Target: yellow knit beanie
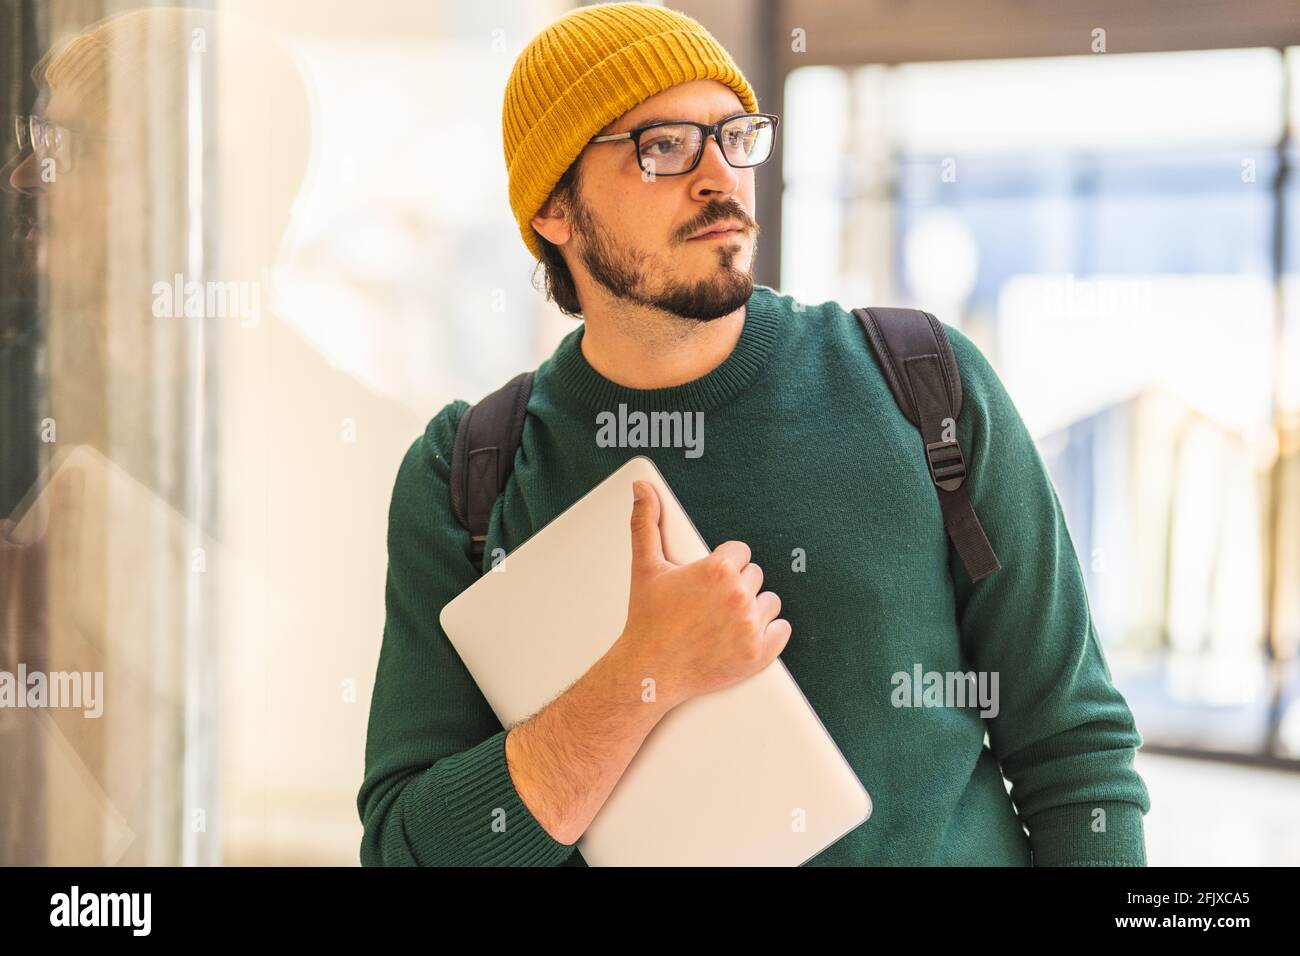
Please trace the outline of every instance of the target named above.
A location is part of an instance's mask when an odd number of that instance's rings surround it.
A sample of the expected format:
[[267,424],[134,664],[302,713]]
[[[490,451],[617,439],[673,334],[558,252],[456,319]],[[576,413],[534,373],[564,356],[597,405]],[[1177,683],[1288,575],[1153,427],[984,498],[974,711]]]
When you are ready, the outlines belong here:
[[728,53],[701,24],[680,12],[630,1],[578,8],[557,19],[531,41],[516,60],[507,83],[503,112],[503,135],[510,204],[526,246],[537,260],[542,255],[530,222],[566,170],[601,129],[643,101],[679,83],[712,78],[734,89],[747,112],[758,111],[756,94]]

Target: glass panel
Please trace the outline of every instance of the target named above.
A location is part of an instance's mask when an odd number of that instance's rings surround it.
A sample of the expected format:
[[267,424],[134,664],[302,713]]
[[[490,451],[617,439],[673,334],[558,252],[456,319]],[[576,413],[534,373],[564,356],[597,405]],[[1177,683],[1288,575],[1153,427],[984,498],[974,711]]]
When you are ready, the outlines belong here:
[[1297,405],[1294,285],[1297,229],[1293,212],[1295,181],[1277,190],[1288,71],[1295,73],[1295,51],[1252,49],[797,70],[788,79],[782,283],[795,297],[921,306],[968,333],[991,358],[1033,433],[1056,482],[1086,578],[1099,635],[1148,742],[1280,755],[1300,753],[1300,715],[1292,704],[1279,739],[1280,681],[1292,681],[1297,624]]

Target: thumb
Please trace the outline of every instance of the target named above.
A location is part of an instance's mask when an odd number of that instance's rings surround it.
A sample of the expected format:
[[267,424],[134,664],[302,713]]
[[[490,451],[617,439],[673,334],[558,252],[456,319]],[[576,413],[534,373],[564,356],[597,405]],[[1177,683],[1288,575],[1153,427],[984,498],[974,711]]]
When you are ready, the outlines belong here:
[[633,482],[634,501],[631,518],[632,554],[633,566],[656,566],[665,562],[659,526],[660,505],[656,490],[647,482],[638,480]]

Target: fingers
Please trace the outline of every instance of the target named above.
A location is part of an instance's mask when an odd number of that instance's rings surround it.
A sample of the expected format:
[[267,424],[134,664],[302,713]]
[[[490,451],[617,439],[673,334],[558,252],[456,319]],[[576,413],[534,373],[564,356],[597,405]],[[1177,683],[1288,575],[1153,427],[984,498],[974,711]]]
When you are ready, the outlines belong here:
[[751,560],[751,550],[748,545],[743,542],[732,540],[719,545],[712,552],[711,557],[716,560],[729,565],[737,572],[742,571]]
[[755,600],[755,609],[764,625],[768,624],[780,613],[781,601],[778,595],[770,591],[764,591],[759,594]]
[[80,469],[62,472],[55,478],[50,487],[51,504],[45,531],[41,540],[42,545],[49,547],[52,557],[59,567],[80,569],[81,541],[88,516],[83,509],[84,498],[85,474]]
[[81,513],[84,496],[85,475],[80,469],[69,473],[65,472],[60,479],[52,482],[50,488],[53,501],[52,509],[58,513],[77,515]]
[[656,566],[665,562],[659,525],[661,508],[658,496],[652,485],[644,481],[638,480],[633,482],[634,502],[631,517],[632,555],[633,566]]
[[773,659],[783,652],[791,636],[792,628],[788,620],[781,618],[776,618],[769,623],[764,631],[763,640],[767,648],[769,659]]
[[744,567],[740,574],[741,581],[747,592],[752,596],[757,596],[761,587],[763,579],[763,573],[761,567],[756,564],[751,562]]

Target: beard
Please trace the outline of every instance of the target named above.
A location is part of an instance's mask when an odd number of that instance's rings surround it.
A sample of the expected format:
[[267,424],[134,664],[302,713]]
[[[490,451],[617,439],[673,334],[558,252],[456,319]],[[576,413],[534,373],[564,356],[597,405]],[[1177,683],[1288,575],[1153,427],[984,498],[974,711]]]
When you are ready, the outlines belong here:
[[[656,263],[650,254],[619,243],[613,233],[602,226],[579,196],[574,195],[570,204],[574,232],[580,237],[578,254],[593,280],[615,297],[643,306],[661,310],[684,319],[706,322],[731,314],[747,303],[754,290],[753,268],[756,257],[756,247],[747,270],[738,269],[737,263],[744,252],[740,247],[732,249],[721,243],[714,249],[719,267],[704,278],[686,282],[665,279],[655,282],[651,279]],[[730,215],[748,224],[752,220],[737,203],[719,204],[717,220]],[[757,237],[757,225],[751,225],[751,233]]]

